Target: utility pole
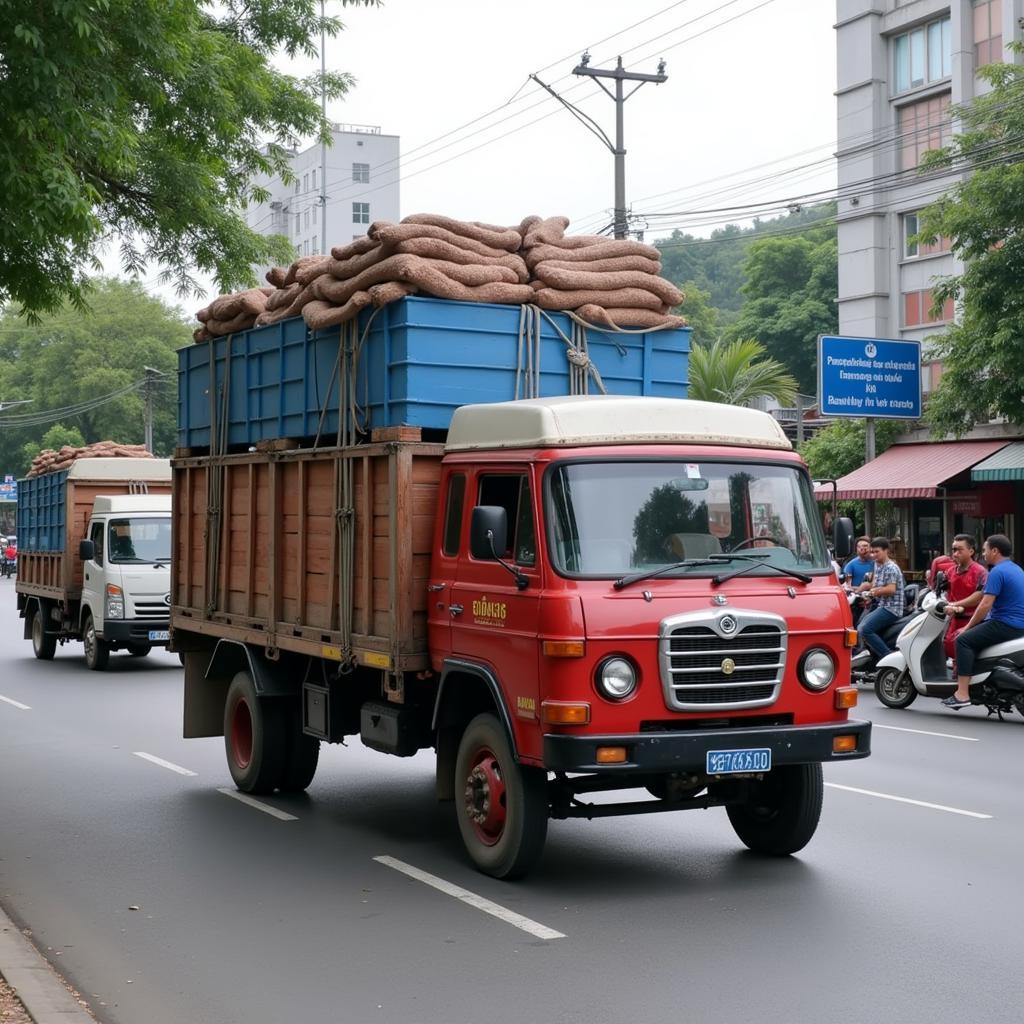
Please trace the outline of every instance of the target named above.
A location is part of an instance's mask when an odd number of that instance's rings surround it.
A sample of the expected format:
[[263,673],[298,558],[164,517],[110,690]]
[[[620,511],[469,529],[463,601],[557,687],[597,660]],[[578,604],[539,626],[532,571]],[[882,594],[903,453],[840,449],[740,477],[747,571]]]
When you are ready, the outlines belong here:
[[144,367],[145,379],[143,386],[144,404],[144,426],[145,432],[144,443],[147,451],[153,452],[153,396],[158,379],[166,376],[161,372],[149,366]]
[[[327,210],[326,179],[327,155],[327,144],[325,139],[321,141],[321,183],[319,201],[321,209],[321,252],[326,255],[330,253],[328,242],[326,208]],[[320,49],[321,61],[321,100],[322,118],[326,123],[326,34],[323,23],[325,16],[325,0],[320,0],[321,28],[321,45]]]
[[[614,146],[610,146],[615,159],[614,238],[626,239],[628,232],[625,181],[624,102],[648,81],[660,84],[667,81],[665,60],[660,60],[656,74],[651,74],[626,71],[623,66],[621,56],[617,59],[616,69],[612,70],[589,67],[590,53],[584,53],[579,64],[573,71],[574,75],[591,78],[616,104],[616,133]],[[609,79],[614,81],[614,93],[601,80]],[[636,82],[636,86],[625,93],[625,82]]]

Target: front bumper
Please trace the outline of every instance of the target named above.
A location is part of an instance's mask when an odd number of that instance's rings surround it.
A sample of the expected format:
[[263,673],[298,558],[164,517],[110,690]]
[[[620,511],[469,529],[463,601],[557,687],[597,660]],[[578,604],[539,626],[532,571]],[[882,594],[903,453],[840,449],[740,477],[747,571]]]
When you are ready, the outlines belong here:
[[122,646],[130,644],[137,645],[160,646],[167,646],[167,640],[149,640],[150,631],[169,631],[169,620],[135,619],[117,619],[104,622],[102,638],[109,643]]
[[[774,726],[763,728],[637,733],[613,735],[576,735],[548,734],[544,736],[544,768],[554,771],[599,773],[608,774],[693,772],[704,773],[708,751],[768,747],[772,750],[772,766],[861,759],[870,755],[871,722],[851,720],[812,726]],[[628,761],[616,764],[597,764],[597,747],[626,747]],[[848,753],[833,753],[833,737],[853,735],[857,737],[856,749]]]

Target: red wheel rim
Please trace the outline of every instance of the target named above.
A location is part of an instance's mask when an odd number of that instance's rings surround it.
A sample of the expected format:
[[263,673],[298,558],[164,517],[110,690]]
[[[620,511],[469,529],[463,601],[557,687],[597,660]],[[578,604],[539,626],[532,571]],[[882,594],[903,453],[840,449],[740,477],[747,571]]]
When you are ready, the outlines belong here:
[[253,736],[253,728],[251,712],[245,699],[239,699],[236,703],[232,714],[231,725],[231,744],[232,754],[236,764],[241,769],[246,769],[252,760]]
[[500,763],[492,751],[486,747],[481,747],[471,756],[464,794],[465,812],[480,842],[488,846],[493,846],[501,839],[507,819],[507,801],[506,788]]

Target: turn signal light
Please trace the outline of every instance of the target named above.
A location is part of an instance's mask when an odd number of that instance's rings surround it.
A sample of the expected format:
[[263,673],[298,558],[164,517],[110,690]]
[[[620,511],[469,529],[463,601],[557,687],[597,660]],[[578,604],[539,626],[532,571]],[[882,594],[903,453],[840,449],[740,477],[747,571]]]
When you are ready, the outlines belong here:
[[857,747],[857,739],[856,735],[840,735],[833,738],[833,753],[850,753],[856,751]]
[[557,725],[587,725],[590,721],[590,703],[573,703],[553,701],[543,701],[541,705],[541,718],[543,723]]
[[548,657],[570,658],[581,658],[585,656],[585,644],[583,640],[571,641],[556,641],[546,640],[542,642],[542,653]]
[[611,747],[598,747],[596,750],[596,763],[601,764],[606,764],[623,763],[627,761],[627,751],[625,747],[621,746],[613,746]]
[[844,648],[852,649],[856,647],[858,643],[858,631],[854,628],[846,628],[844,631]]
[[838,687],[834,691],[834,705],[837,710],[841,710],[853,708],[857,705],[859,696],[857,689],[854,686]]

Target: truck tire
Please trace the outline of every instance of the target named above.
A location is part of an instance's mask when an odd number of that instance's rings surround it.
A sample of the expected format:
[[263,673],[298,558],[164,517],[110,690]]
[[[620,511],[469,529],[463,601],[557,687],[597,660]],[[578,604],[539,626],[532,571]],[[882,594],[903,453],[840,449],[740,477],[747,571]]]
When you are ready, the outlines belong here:
[[230,774],[238,789],[248,793],[270,793],[281,784],[284,774],[287,749],[287,710],[279,699],[259,698],[253,680],[248,672],[238,672],[229,686],[225,704],[224,723],[225,747]]
[[137,657],[145,657],[150,654],[152,647],[148,644],[129,644],[127,649],[130,656]]
[[34,656],[40,660],[52,660],[55,654],[57,639],[55,635],[46,633],[43,619],[42,610],[39,606],[35,605],[31,614],[31,633]]
[[282,779],[279,787],[282,792],[296,793],[305,791],[311,783],[317,770],[320,747],[320,739],[303,733],[301,705],[296,700],[289,712],[288,747]]
[[464,846],[478,870],[499,879],[511,879],[523,876],[539,858],[545,842],[549,812],[545,772],[541,769],[522,766],[515,761],[506,732],[495,715],[485,712],[472,719],[463,731],[455,761],[455,802],[458,826]]
[[781,766],[768,772],[762,781],[753,782],[749,787],[744,802],[726,806],[728,817],[737,835],[744,844],[754,852],[774,856],[785,856],[797,852],[807,844],[816,830],[820,818],[823,796],[823,775],[820,763]]
[[88,668],[94,671],[101,671],[106,668],[109,660],[110,648],[108,644],[96,635],[93,617],[91,613],[86,615],[83,625],[82,633],[85,661]]

